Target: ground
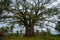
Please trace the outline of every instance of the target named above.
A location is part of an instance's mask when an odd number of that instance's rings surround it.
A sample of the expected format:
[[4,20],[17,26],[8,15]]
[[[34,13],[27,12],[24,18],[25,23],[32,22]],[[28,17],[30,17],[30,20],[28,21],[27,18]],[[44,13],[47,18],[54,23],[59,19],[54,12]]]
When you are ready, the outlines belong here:
[[51,36],[39,37],[28,37],[16,36],[6,36],[2,39],[7,40],[60,40],[60,38],[56,36]]

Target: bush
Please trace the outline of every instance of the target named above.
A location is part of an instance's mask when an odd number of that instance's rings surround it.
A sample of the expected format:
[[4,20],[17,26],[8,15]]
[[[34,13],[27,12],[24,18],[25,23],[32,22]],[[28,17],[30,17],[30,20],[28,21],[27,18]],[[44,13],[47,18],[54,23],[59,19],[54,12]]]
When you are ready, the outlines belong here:
[[4,36],[3,32],[0,32],[0,38]]

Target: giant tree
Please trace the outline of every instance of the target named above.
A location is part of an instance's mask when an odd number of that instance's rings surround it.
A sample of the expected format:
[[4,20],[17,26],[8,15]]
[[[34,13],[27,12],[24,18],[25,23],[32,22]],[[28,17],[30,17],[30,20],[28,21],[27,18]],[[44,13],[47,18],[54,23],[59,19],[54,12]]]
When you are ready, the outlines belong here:
[[[12,22],[10,19],[10,23],[14,23],[12,24],[17,23],[21,24],[19,25],[24,25],[25,29],[25,33],[24,36],[31,37],[35,36],[34,30],[34,26],[35,26],[40,22],[45,20],[46,22],[45,16],[47,15],[52,16],[50,15],[56,14],[57,9],[55,8],[46,8],[47,6],[46,7],[47,3],[49,6],[51,4],[51,0],[17,0],[13,1],[11,0],[12,2],[9,6],[8,11],[6,12],[13,14],[13,16],[8,15],[10,16],[6,15],[2,15],[4,16],[0,18],[5,18],[5,19],[9,18],[13,18]],[[5,20],[4,19],[4,21],[5,21]],[[9,22],[9,21],[8,20],[8,22]]]

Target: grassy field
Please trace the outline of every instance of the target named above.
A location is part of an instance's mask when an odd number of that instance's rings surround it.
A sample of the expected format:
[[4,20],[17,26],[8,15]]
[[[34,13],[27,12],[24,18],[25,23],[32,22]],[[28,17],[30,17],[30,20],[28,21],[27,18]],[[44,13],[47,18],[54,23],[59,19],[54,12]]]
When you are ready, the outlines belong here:
[[47,37],[49,36],[41,37],[27,37],[15,36],[8,36],[4,37],[4,40],[60,40],[60,38],[58,37],[53,36],[55,37],[51,36]]
[[44,40],[39,37],[25,37],[15,36],[11,36],[9,37],[5,37],[4,40]]

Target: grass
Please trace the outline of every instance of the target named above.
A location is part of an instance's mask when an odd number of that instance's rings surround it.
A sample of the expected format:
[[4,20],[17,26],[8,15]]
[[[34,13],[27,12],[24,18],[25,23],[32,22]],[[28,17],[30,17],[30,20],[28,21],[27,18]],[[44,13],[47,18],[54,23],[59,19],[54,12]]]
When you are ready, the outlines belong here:
[[5,37],[4,40],[44,40],[42,38],[38,37],[25,37],[15,36],[11,36],[9,37]]
[[57,36],[46,36],[40,37],[42,36],[34,37],[28,37],[16,36],[6,36],[5,35],[4,40],[60,40],[60,38]]

